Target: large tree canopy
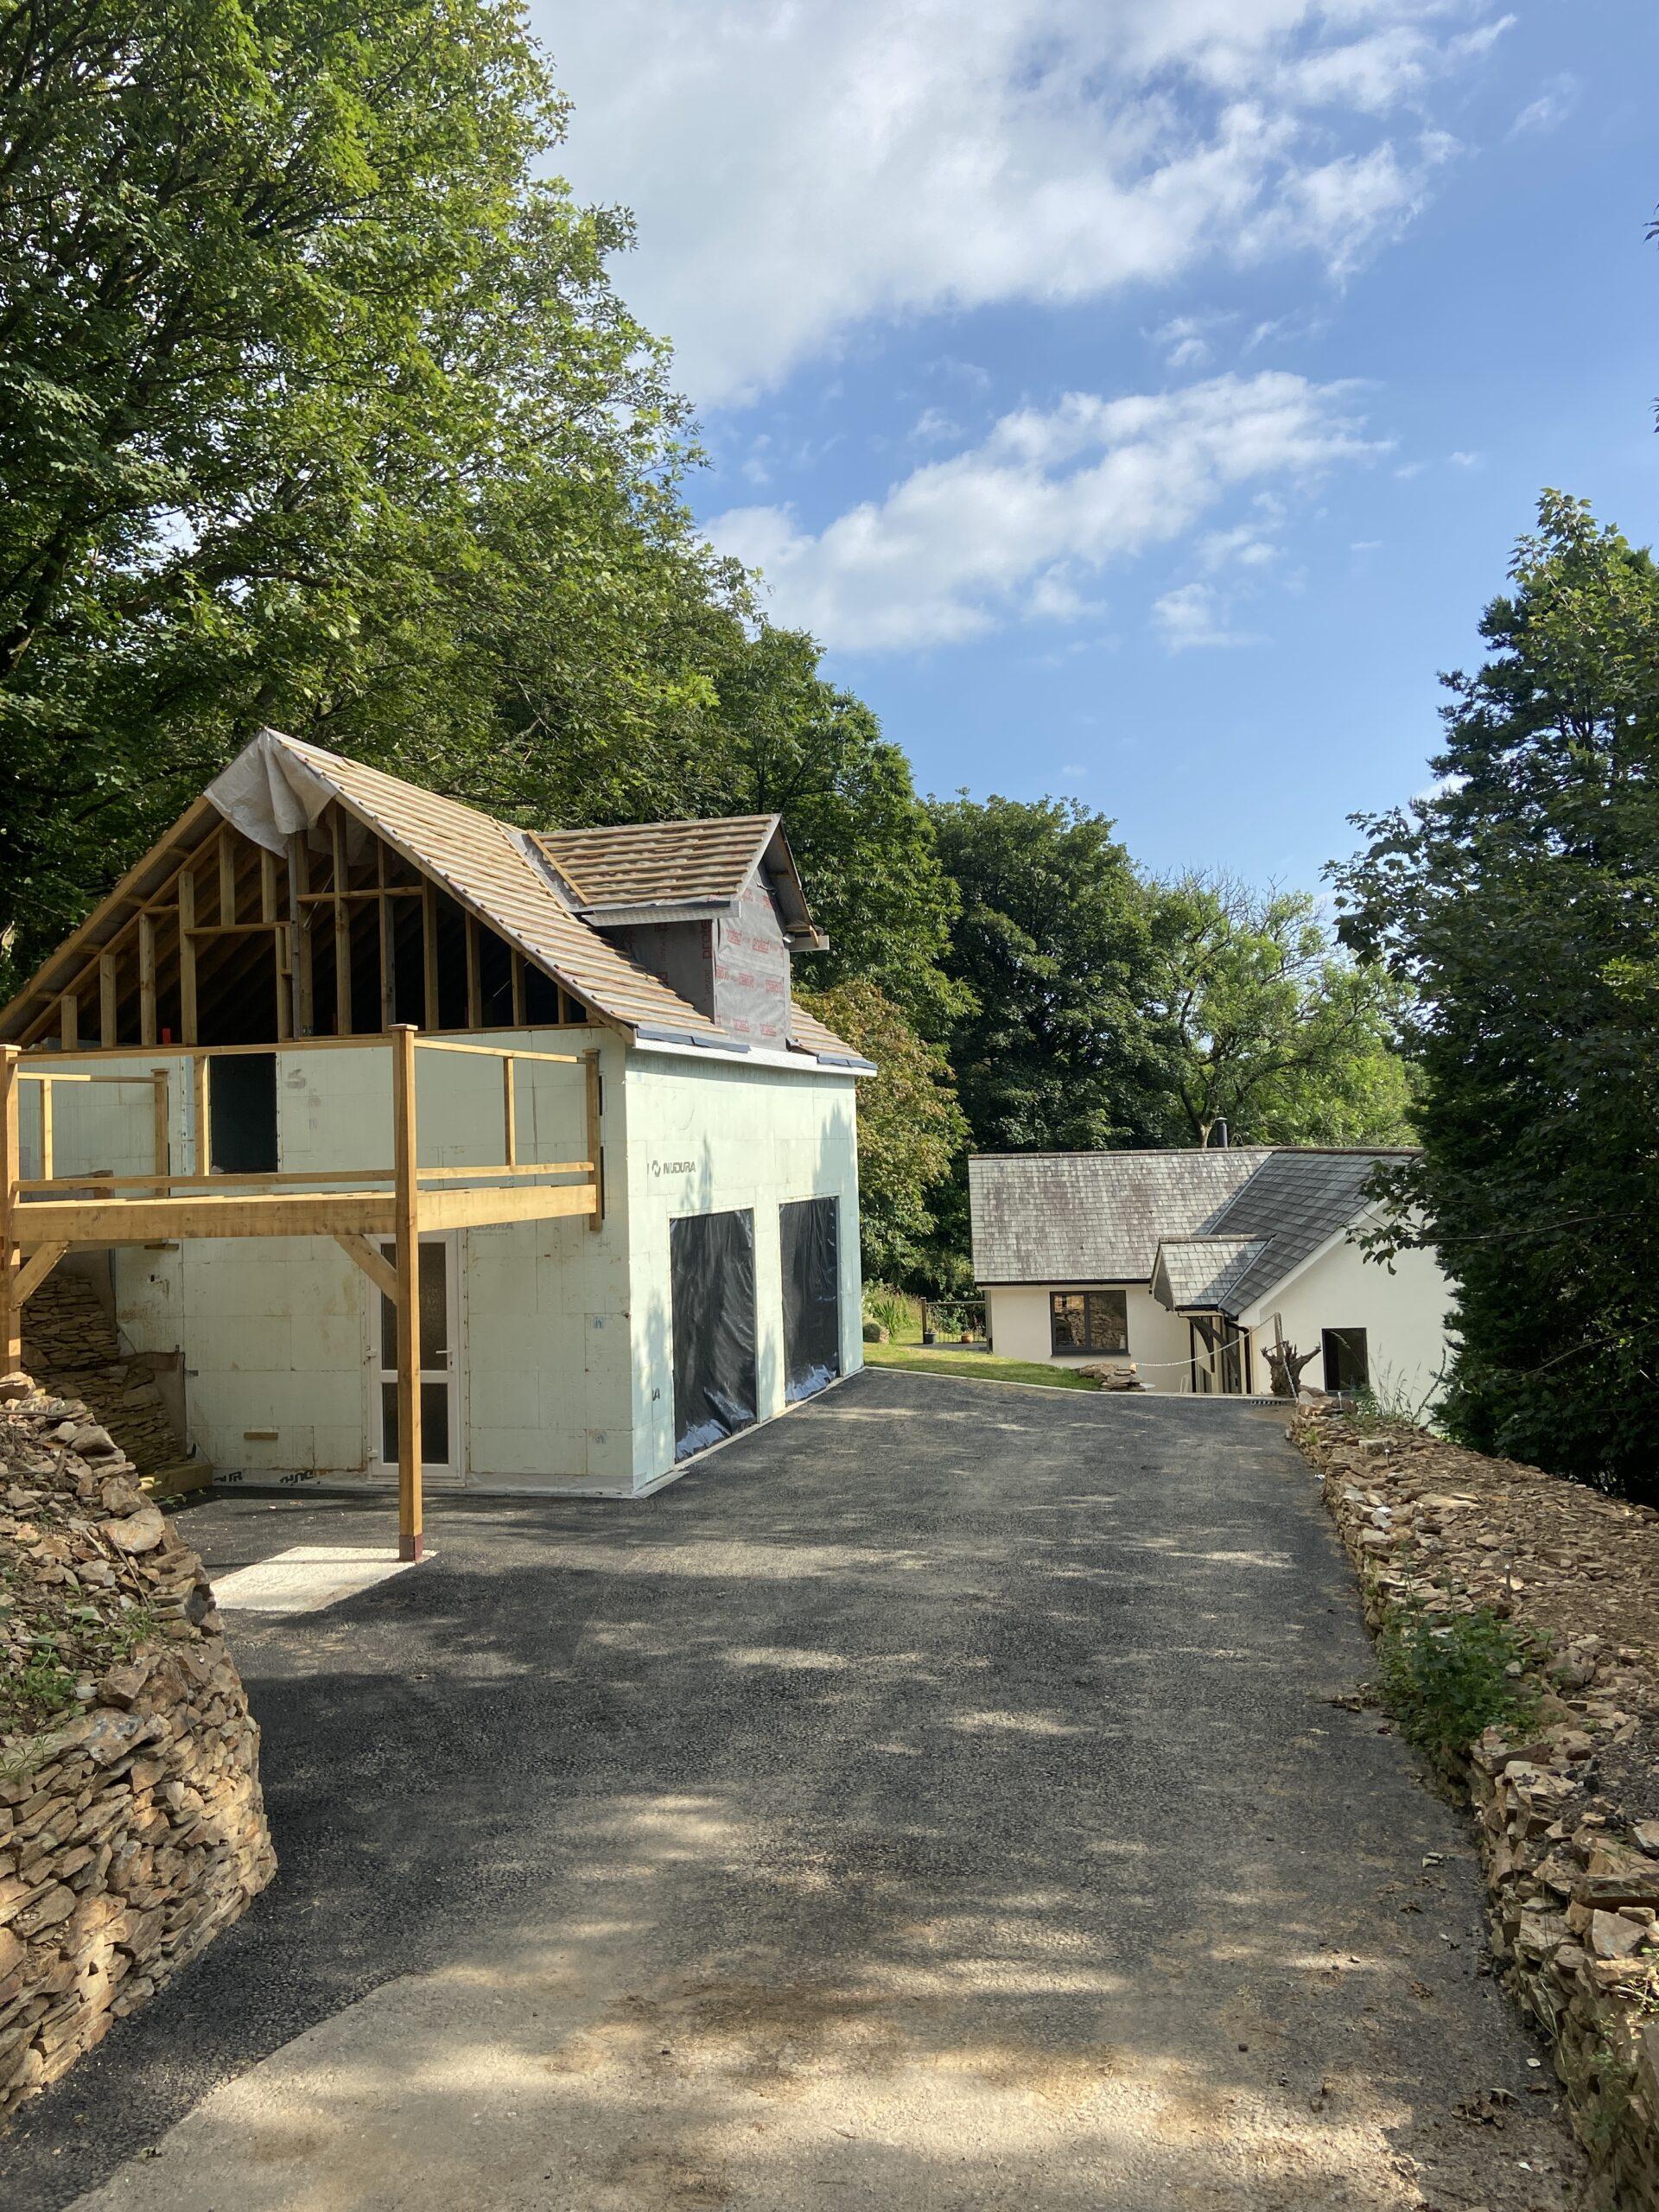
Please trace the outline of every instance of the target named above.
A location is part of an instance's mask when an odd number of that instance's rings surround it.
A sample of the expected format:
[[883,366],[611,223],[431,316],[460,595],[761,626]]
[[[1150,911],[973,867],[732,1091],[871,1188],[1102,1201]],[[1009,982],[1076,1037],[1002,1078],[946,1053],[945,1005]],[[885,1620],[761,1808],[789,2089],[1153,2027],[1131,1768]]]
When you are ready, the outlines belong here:
[[925,997],[949,906],[905,761],[858,703],[820,680],[811,645],[754,624],[742,573],[702,546],[676,488],[691,448],[663,349],[630,317],[610,283],[609,261],[631,241],[623,212],[580,207],[563,183],[537,175],[563,130],[564,107],[512,0],[88,0],[73,10],[12,9],[0,17],[0,965],[15,982],[257,726],[268,721],[529,822],[553,824],[782,806],[836,942],[824,974],[870,972]]
[[1453,675],[1436,789],[1408,810],[1361,820],[1370,844],[1338,877],[1348,907],[1343,934],[1414,987],[1406,1038],[1420,1076],[1421,1160],[1394,1179],[1460,1285],[1457,1320],[1462,1340],[1446,1414],[1465,1440],[1653,1496],[1653,1438],[1659,1423],[1659,570],[1577,499],[1546,493],[1536,533],[1521,540],[1511,570],[1512,589],[1489,606],[1481,629],[1491,655],[1472,675]]
[[1306,893],[1259,891],[1234,878],[1191,874],[1152,889],[1154,951],[1150,976],[1151,1014],[1168,1057],[1171,1141],[1209,1145],[1224,1122],[1233,1143],[1395,1144],[1407,1140],[1405,1071],[1395,1048],[1401,987],[1382,968],[1357,964],[1339,953]]

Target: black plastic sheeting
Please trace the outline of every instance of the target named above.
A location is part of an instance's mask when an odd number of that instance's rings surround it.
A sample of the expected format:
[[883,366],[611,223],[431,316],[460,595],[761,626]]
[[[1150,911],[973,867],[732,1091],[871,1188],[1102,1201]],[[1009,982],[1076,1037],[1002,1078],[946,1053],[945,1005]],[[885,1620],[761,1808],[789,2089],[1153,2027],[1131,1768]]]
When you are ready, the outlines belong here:
[[838,1243],[838,1201],[833,1197],[788,1203],[779,1207],[786,1399],[792,1403],[821,1390],[841,1373]]
[[757,1417],[756,1330],[753,1214],[746,1210],[671,1220],[670,1258],[673,1345],[676,1459],[680,1460],[753,1422]]

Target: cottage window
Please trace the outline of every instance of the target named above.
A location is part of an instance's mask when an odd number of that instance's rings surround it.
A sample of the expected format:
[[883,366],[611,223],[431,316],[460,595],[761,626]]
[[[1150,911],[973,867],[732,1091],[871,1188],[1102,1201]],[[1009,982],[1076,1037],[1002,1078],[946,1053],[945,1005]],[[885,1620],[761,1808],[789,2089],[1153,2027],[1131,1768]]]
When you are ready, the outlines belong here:
[[1128,1354],[1127,1300],[1122,1289],[1051,1292],[1051,1345],[1054,1354],[1082,1351],[1110,1354]]
[[1353,1393],[1369,1385],[1369,1362],[1367,1332],[1364,1328],[1325,1329],[1321,1336],[1325,1390],[1334,1394]]

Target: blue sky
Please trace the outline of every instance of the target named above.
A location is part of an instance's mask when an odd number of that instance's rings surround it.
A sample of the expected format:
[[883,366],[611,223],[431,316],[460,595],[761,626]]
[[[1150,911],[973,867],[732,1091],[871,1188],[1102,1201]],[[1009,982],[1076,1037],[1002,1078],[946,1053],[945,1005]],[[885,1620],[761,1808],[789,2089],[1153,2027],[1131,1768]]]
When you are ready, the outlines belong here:
[[869,699],[930,791],[1072,795],[1112,815],[1134,854],[1159,872],[1194,866],[1308,887],[1353,842],[1344,817],[1421,790],[1437,734],[1437,671],[1473,659],[1476,622],[1545,483],[1582,493],[1639,541],[1659,536],[1659,250],[1643,238],[1659,194],[1659,10],[1631,0],[659,0],[568,11],[541,3],[531,14],[575,106],[563,167],[580,193],[635,208],[640,244],[617,274],[636,311],[671,340],[713,460],[691,492],[712,539],[763,568],[774,614],[820,637],[830,673]]

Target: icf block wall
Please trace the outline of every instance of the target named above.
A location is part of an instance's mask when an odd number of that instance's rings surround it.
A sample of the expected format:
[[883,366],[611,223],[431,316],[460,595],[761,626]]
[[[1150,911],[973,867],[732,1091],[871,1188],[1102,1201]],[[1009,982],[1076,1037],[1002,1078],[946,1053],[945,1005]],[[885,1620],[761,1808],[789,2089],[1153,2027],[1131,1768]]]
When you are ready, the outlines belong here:
[[636,1489],[645,1488],[674,1471],[673,1364],[669,1224],[677,1217],[748,1209],[754,1214],[758,1414],[763,1421],[785,1410],[779,1206],[787,1201],[828,1195],[838,1198],[842,1359],[844,1374],[861,1367],[861,1272],[860,1261],[855,1079],[849,1076],[742,1065],[703,1055],[634,1052],[627,1066],[626,1171],[633,1346],[633,1477]]
[[[118,1321],[133,1350],[182,1352],[190,1440],[225,1472],[351,1477],[366,1472],[378,1414],[378,1306],[364,1276],[332,1239],[245,1239],[119,1249],[111,1255]],[[461,1332],[453,1386],[461,1396],[461,1462],[443,1480],[512,1488],[632,1488],[632,1393],[627,1351],[626,1177],[601,1233],[582,1219],[477,1228],[452,1236]],[[385,1046],[315,1049],[299,1044],[276,1051],[279,1165],[285,1169],[387,1168],[391,1161],[391,1058]],[[422,1165],[502,1165],[505,1155],[500,1061],[429,1050],[416,1052],[418,1156]],[[146,1173],[153,1164],[153,1103],[147,1088],[65,1085],[56,1094],[54,1131],[57,1169]],[[582,1067],[521,1062],[517,1070],[517,1152],[520,1161],[580,1160],[588,1153]],[[617,1078],[608,1085],[607,1138],[621,1154],[622,1043],[605,1033],[542,1030],[491,1036],[490,1043],[561,1053],[597,1049]],[[170,1156],[175,1168],[197,1164],[188,1054],[159,1052],[142,1064],[171,1068]],[[38,1160],[38,1112],[30,1115],[25,1173]]]

